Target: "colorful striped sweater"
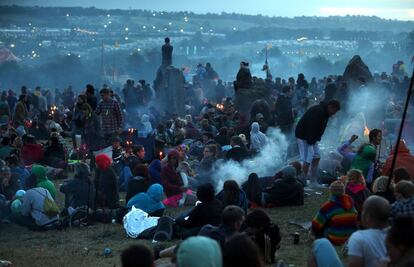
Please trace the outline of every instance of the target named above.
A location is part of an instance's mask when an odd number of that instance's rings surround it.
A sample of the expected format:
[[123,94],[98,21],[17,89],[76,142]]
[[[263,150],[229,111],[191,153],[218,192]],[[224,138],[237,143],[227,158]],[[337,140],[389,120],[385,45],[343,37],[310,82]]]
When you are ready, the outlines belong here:
[[343,195],[332,195],[329,201],[325,202],[321,207],[319,211],[313,219],[312,222],[312,230],[316,237],[316,238],[325,237],[329,239],[334,245],[340,245],[344,244],[352,233],[357,230],[357,213],[352,198],[345,194]]

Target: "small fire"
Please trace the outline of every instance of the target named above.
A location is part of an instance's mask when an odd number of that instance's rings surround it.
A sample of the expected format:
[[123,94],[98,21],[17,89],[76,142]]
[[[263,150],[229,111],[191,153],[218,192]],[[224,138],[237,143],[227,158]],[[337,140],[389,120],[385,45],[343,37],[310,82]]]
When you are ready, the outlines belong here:
[[53,105],[55,106],[51,106],[50,111],[51,109],[50,116],[53,116],[56,111],[58,110],[57,106]]
[[163,159],[163,152],[161,151],[160,150],[159,155],[160,160]]
[[365,125],[364,132],[364,136],[368,137],[370,132],[369,128]]
[[222,104],[216,104],[216,108],[220,110],[223,110],[224,109],[224,105]]

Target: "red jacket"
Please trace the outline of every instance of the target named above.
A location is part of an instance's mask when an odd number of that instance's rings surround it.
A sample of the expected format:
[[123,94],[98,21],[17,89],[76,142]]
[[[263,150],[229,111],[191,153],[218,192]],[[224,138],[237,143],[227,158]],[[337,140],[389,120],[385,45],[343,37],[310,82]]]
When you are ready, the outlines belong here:
[[[410,154],[410,152],[406,145],[404,141],[400,141],[399,147],[398,149],[396,162],[395,169],[403,167],[407,170],[411,178],[414,178],[414,156]],[[383,167],[382,174],[388,176],[389,174],[394,156],[394,152],[395,148],[393,148]]]
[[25,166],[31,165],[35,163],[39,163],[43,160],[44,156],[44,152],[43,147],[39,144],[27,144],[23,146],[21,153],[21,158]]
[[182,193],[181,189],[183,185],[183,182],[181,177],[174,168],[169,165],[167,165],[162,168],[161,174],[162,184],[164,188],[164,191],[167,197],[170,197]]

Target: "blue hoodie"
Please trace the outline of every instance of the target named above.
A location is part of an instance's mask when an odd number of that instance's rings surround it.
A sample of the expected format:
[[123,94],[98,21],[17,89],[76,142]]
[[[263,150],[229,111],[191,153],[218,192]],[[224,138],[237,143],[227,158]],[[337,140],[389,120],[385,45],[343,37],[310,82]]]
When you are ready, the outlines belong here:
[[159,184],[157,183],[150,186],[146,193],[139,193],[134,196],[129,200],[127,204],[127,208],[131,208],[133,205],[136,208],[140,209],[147,213],[151,213],[161,209],[162,209],[166,208],[162,202],[164,195],[163,187]]
[[152,184],[159,183],[161,184],[161,161],[157,159],[152,161],[149,167],[149,173],[151,177],[151,182]]

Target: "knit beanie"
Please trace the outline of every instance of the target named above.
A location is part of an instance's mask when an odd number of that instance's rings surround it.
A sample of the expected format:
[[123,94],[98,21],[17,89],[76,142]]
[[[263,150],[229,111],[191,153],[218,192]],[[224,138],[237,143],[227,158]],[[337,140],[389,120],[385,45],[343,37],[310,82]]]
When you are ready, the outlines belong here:
[[344,184],[340,181],[334,181],[330,186],[329,188],[332,195],[341,195],[345,193],[345,188]]

